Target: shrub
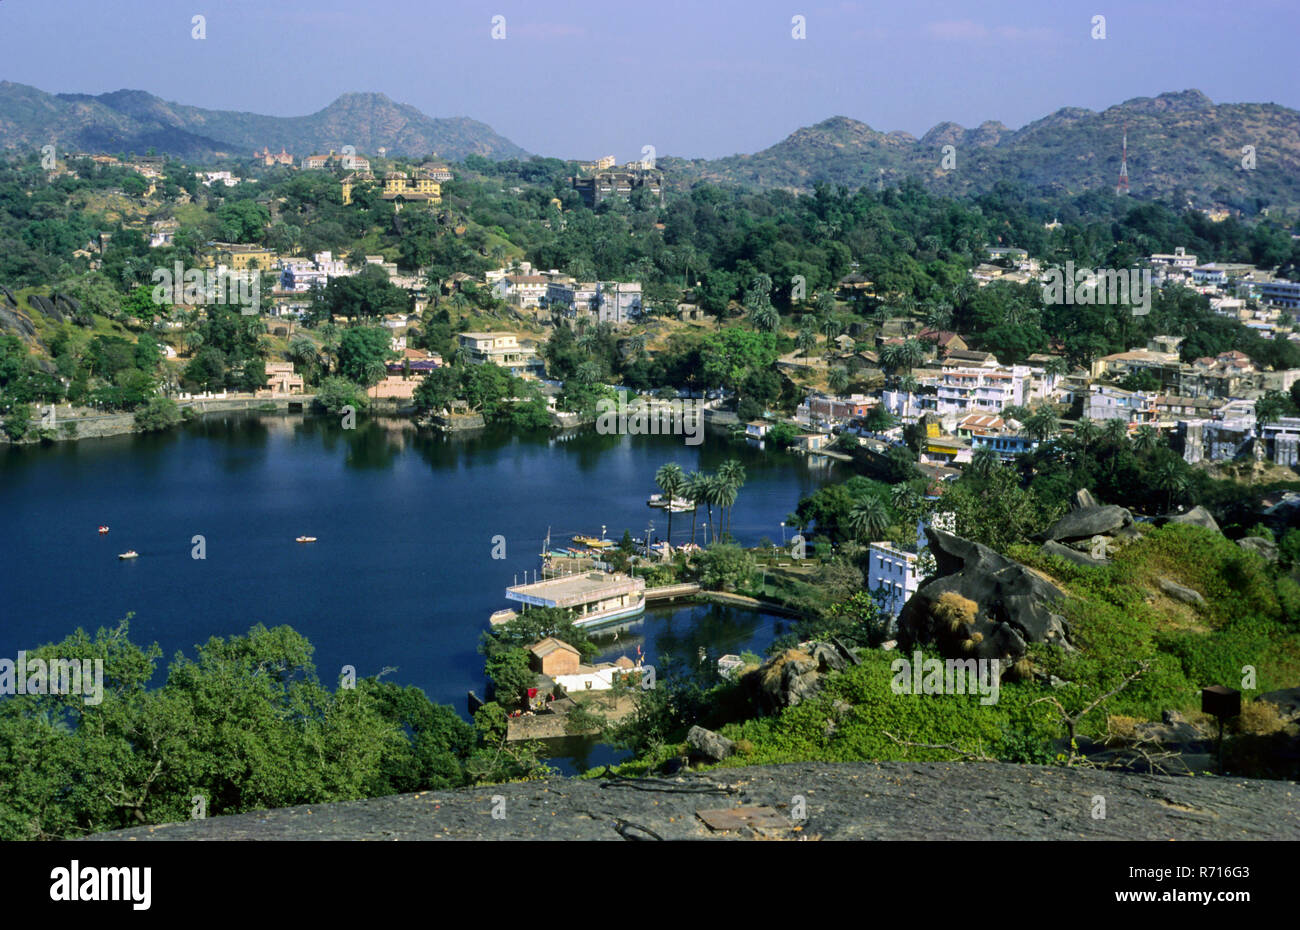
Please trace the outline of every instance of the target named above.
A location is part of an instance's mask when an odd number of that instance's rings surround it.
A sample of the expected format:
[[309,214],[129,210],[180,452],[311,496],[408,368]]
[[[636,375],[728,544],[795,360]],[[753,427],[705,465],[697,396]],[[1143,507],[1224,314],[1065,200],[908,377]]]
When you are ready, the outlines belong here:
[[135,411],[134,416],[135,426],[145,432],[154,432],[168,430],[181,422],[182,418],[179,407],[175,401],[169,398],[156,396],[151,398],[142,406]]

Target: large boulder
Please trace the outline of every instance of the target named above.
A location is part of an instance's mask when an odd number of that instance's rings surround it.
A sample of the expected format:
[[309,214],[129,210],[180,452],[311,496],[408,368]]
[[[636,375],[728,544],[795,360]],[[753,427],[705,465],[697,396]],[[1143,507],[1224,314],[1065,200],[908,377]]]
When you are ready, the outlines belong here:
[[1255,700],[1259,702],[1267,702],[1276,705],[1282,719],[1288,721],[1300,721],[1300,686],[1292,688],[1263,693],[1257,696]]
[[696,725],[690,728],[687,735],[686,741],[693,755],[714,762],[719,762],[731,755],[735,750],[735,742],[717,733]]
[[1153,522],[1158,526],[1168,523],[1181,524],[1189,524],[1203,527],[1212,530],[1217,533],[1222,531],[1214,518],[1205,507],[1198,505],[1183,513],[1175,514],[1168,514],[1156,517]]
[[958,658],[1015,659],[1025,655],[1028,643],[1054,643],[1070,648],[1067,620],[1053,609],[1063,598],[1063,592],[1042,576],[980,544],[931,528],[926,529],[929,545],[937,565],[937,571],[904,606],[899,619],[899,648],[905,651],[920,643],[935,643],[946,657]]
[[1071,511],[1101,506],[1100,502],[1086,489],[1079,489],[1072,495],[1070,507]]
[[1271,562],[1276,562],[1278,558],[1278,547],[1275,542],[1264,537],[1250,536],[1237,540],[1238,546],[1247,551],[1255,552]]
[[1099,505],[1095,506],[1082,506],[1067,513],[1039,537],[1043,541],[1054,541],[1066,543],[1087,540],[1099,535],[1110,535],[1134,524],[1133,516],[1127,509],[1114,505]]
[[1205,603],[1202,595],[1194,589],[1181,585],[1165,577],[1158,577],[1157,582],[1161,590],[1170,597],[1181,602],[1199,606]]
[[788,649],[768,659],[757,669],[747,674],[744,679],[755,701],[763,712],[774,713],[786,707],[798,705],[819,693],[822,686],[822,674],[819,659],[800,649]]
[[1063,545],[1053,540],[1048,540],[1040,549],[1045,554],[1058,556],[1075,564],[1086,567],[1100,567],[1109,564],[1109,559],[1101,558],[1094,558],[1088,554]]

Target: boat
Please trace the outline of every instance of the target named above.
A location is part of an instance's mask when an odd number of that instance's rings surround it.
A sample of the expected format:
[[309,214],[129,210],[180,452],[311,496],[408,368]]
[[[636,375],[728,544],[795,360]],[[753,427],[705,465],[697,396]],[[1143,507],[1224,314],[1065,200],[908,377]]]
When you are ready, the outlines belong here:
[[297,537],[295,541],[299,543],[311,543],[317,541],[317,538],[313,536],[307,536],[304,535]]
[[107,534],[110,530],[109,526],[105,525],[98,526],[98,533],[101,535]]
[[611,548],[617,545],[614,541],[606,539],[600,539],[589,536],[579,535],[572,538],[578,544],[592,549],[603,550]]
[[134,550],[128,550],[127,552],[121,553],[118,556],[119,560],[126,560],[138,558],[139,553]]
[[667,498],[660,494],[652,494],[647,501],[648,506],[656,508],[665,509],[673,513],[679,513],[692,510],[694,506],[693,502],[688,499],[679,496],[675,496],[670,504]]

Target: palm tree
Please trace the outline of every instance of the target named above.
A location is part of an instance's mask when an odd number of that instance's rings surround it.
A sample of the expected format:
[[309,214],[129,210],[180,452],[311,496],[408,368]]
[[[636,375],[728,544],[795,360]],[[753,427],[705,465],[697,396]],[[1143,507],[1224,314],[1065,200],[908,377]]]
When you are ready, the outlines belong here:
[[1166,513],[1172,511],[1175,497],[1181,497],[1188,489],[1190,482],[1181,460],[1171,456],[1160,462],[1151,472],[1151,479],[1154,487],[1166,493],[1167,497]]
[[1156,450],[1159,444],[1159,435],[1157,430],[1150,425],[1144,424],[1138,428],[1133,439],[1133,449],[1141,455],[1148,455]]
[[909,372],[924,361],[926,350],[924,345],[921,341],[914,338],[909,338],[899,346],[900,351],[899,358],[902,367]]
[[1074,437],[1076,441],[1081,448],[1086,448],[1096,442],[1100,435],[1100,431],[1094,421],[1084,416],[1077,424],[1074,430]]
[[686,479],[685,493],[692,503],[692,520],[691,543],[695,543],[696,526],[699,504],[704,502],[707,477],[702,472],[692,472]]
[[1122,445],[1127,442],[1128,434],[1128,425],[1125,419],[1119,418],[1114,418],[1107,421],[1103,430],[1104,434],[1108,440],[1117,445]]
[[1037,409],[1024,423],[1025,432],[1032,438],[1040,442],[1044,442],[1056,434],[1059,429],[1059,421],[1053,409],[1048,405],[1044,404]]
[[928,327],[937,331],[947,330],[951,327],[953,320],[953,307],[945,301],[927,301],[923,308],[923,320]]
[[319,352],[314,342],[306,336],[298,335],[291,340],[287,348],[287,358],[301,369],[305,381],[314,381],[320,361]]
[[880,368],[887,376],[891,376],[903,367],[902,346],[898,344],[889,344],[882,347],[878,355],[878,364]]
[[1057,377],[1061,377],[1069,373],[1070,369],[1069,363],[1065,358],[1059,357],[1053,357],[1045,364],[1044,369],[1046,374]]
[[734,506],[735,499],[740,489],[744,485],[746,477],[745,469],[738,459],[730,459],[722,464],[719,469],[718,474],[727,485],[731,492],[730,499],[727,504],[727,513],[726,532],[730,532],[731,516]]
[[848,388],[850,381],[849,375],[847,369],[842,366],[837,366],[831,369],[828,378],[828,386],[831,392],[836,395],[842,395]]
[[713,519],[713,506],[722,507],[725,488],[725,483],[717,474],[704,477],[703,483],[703,493],[706,506],[710,536],[713,542],[718,541]]
[[824,318],[821,324],[821,331],[826,336],[827,344],[827,353],[828,357],[833,351],[835,338],[841,333],[841,327],[839,322],[830,316]]
[[686,484],[686,478],[680,466],[675,463],[667,463],[657,470],[655,476],[655,482],[665,496],[667,501],[668,524],[667,539],[671,545],[671,529],[674,500],[680,496]]
[[503,245],[499,243],[492,247],[490,254],[496,267],[501,267],[508,252]]
[[763,332],[773,332],[780,327],[780,315],[776,308],[769,302],[763,302],[752,308],[749,313],[750,319],[756,330]]
[[[729,534],[730,518],[739,489],[733,484],[719,475],[716,479],[717,483],[717,502],[720,507],[720,523],[724,524],[723,534]],[[727,516],[724,523],[722,516],[723,512]]]
[[799,350],[800,355],[807,356],[812,348],[816,346],[816,333],[811,321],[806,318],[804,322],[801,326],[796,337],[796,344]]
[[1000,456],[990,446],[982,446],[973,453],[969,468],[970,473],[977,478],[984,479],[989,477],[995,470],[1001,466]]
[[888,527],[890,523],[888,506],[881,498],[874,496],[866,498],[854,506],[847,515],[846,521],[847,527],[854,537],[865,543],[878,539]]

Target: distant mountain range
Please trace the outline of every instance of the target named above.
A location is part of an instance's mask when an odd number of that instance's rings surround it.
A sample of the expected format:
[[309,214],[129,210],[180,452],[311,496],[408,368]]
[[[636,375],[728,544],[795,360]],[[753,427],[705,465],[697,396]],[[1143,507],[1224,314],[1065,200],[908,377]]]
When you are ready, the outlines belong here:
[[[1127,125],[1129,176],[1133,196],[1190,199],[1199,207],[1218,203],[1255,212],[1258,206],[1300,207],[1300,112],[1274,104],[1215,104],[1198,90],[1130,100],[1101,112],[1067,107],[1014,131],[995,121],[970,129],[943,122],[918,139],[905,132],[883,133],[842,115],[796,131],[778,144],[756,153],[710,160],[660,159],[660,166],[687,183],[700,180],[807,192],[819,181],[856,187],[885,185],[913,176],[938,193],[959,194],[987,192],[1001,182],[1021,183],[1041,191],[1068,194],[1115,189],[1120,167],[1122,139]],[[1243,167],[1243,146],[1254,146],[1254,169]],[[945,145],[952,145],[956,166],[947,171],[943,165]]]
[[[1016,131],[991,121],[970,130],[951,122],[938,124],[919,139],[904,132],[883,133],[841,115],[801,129],[762,152],[714,159],[659,158],[671,185],[682,187],[701,181],[808,192],[817,183],[874,187],[915,177],[936,193],[955,195],[988,192],[1000,182],[1022,183],[1037,191],[1062,194],[1114,190],[1119,172],[1122,135],[1127,127],[1130,184],[1135,197],[1190,200],[1197,206],[1226,205],[1254,214],[1260,207],[1300,208],[1300,112],[1271,103],[1216,104],[1198,90],[1130,100],[1101,112],[1065,107]],[[374,154],[381,145],[392,155],[460,160],[473,153],[497,160],[529,157],[529,153],[484,124],[467,118],[434,118],[379,93],[347,93],[317,113],[301,117],[274,117],[241,112],[210,110],[168,102],[145,92],[125,90],[98,95],[50,94],[26,85],[0,81],[0,148],[39,147],[54,140],[62,150],[161,152],[200,161],[247,156],[265,146],[300,156],[354,145],[359,153]],[[1254,169],[1244,167],[1244,146],[1254,146]],[[945,147],[950,144],[956,167],[944,167]]]
[[35,147],[55,142],[60,150],[145,153],[149,149],[201,161],[248,156],[265,146],[278,153],[282,147],[299,157],[354,145],[358,153],[373,154],[381,145],[394,155],[424,157],[433,154],[453,161],[474,154],[497,159],[529,156],[527,152],[482,123],[466,118],[431,118],[412,106],[399,104],[380,93],[345,93],[321,111],[302,117],[274,117],[242,112],[211,110],[168,102],[143,91],[124,90],[98,95],[52,94],[21,84],[0,81],[0,148]]

